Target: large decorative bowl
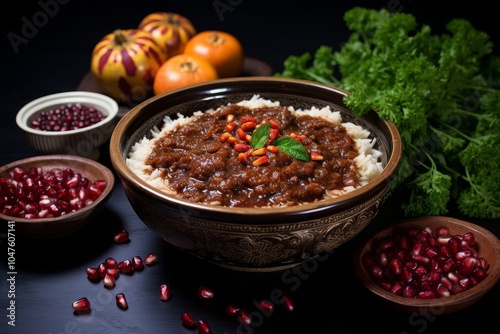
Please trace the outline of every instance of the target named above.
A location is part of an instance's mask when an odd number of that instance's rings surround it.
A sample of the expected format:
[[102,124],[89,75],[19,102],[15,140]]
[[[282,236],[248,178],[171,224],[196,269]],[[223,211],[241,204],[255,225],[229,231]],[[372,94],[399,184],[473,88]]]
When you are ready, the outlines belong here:
[[[155,96],[134,107],[118,123],[110,139],[110,155],[113,166],[123,184],[127,198],[142,221],[168,243],[182,250],[221,266],[239,271],[260,272],[283,270],[300,264],[307,260],[335,249],[355,236],[370,223],[387,197],[401,154],[401,142],[399,133],[393,124],[380,119],[374,112],[359,119],[342,103],[348,93],[337,88],[307,81],[272,77],[246,77],[214,80],[208,83],[194,85]],[[300,108],[329,105],[340,110],[345,121],[351,121],[368,129],[377,139],[376,148],[383,153],[382,161],[385,166],[383,172],[364,186],[347,194],[331,199],[303,205],[277,208],[240,208],[198,204],[170,196],[139,178],[127,165],[126,160],[132,145],[145,136],[150,136],[150,130],[154,127],[161,127],[165,114],[175,118],[177,114],[189,116],[196,112],[251,98],[255,93],[263,98]]]

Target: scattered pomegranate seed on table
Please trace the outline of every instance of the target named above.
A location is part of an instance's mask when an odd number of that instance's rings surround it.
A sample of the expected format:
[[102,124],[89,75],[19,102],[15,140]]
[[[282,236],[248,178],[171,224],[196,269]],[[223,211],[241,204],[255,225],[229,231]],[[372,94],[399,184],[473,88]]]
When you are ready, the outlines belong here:
[[212,299],[214,296],[214,292],[210,289],[204,286],[200,286],[198,290],[198,297],[203,300],[210,299]]
[[286,310],[291,311],[295,310],[294,309],[294,305],[292,299],[288,296],[284,296],[283,301],[283,306],[284,306]]
[[90,311],[90,304],[89,300],[85,297],[83,297],[73,302],[72,305],[73,310],[77,312],[85,312]]
[[274,307],[274,305],[271,301],[267,300],[261,300],[258,305],[263,310],[268,313],[273,311]]
[[163,301],[168,301],[170,298],[171,291],[169,286],[165,284],[162,284],[160,287],[160,299]]
[[240,307],[236,305],[232,304],[228,304],[226,307],[226,315],[231,316],[237,316],[238,313],[240,309]]
[[124,310],[128,308],[128,303],[127,301],[124,293],[118,293],[116,296],[116,302],[119,307]]
[[197,326],[199,334],[208,334],[212,333],[208,323],[206,320],[202,319],[200,319],[199,321],[198,319]]
[[120,261],[117,266],[121,273],[128,274],[132,273],[133,272],[133,268],[131,260],[127,259]]
[[123,230],[119,232],[114,236],[114,241],[117,243],[124,243],[130,241],[129,237],[129,233],[125,230]]
[[241,308],[238,312],[237,316],[237,320],[241,323],[245,325],[250,325],[251,323],[251,319],[249,314],[246,310],[242,309]]
[[144,262],[140,256],[133,256],[132,261],[132,266],[134,269],[135,270],[142,270],[144,267]]
[[111,273],[106,273],[103,279],[103,283],[105,287],[109,288],[113,288],[115,287],[116,277]]
[[194,317],[191,312],[186,312],[182,314],[180,318],[183,325],[189,328],[195,327],[196,326],[196,322]]
[[151,266],[157,263],[158,259],[157,255],[152,253],[149,254],[148,253],[144,259],[144,264],[147,266]]

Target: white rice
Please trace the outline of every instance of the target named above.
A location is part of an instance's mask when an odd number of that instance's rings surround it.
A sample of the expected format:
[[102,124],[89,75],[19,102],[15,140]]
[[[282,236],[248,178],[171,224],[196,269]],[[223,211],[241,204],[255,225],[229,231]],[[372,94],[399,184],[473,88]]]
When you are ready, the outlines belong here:
[[[358,169],[359,184],[355,187],[347,187],[341,190],[335,190],[327,192],[327,197],[335,197],[358,188],[366,184],[375,177],[381,173],[383,166],[380,160],[382,153],[374,148],[376,142],[375,138],[369,138],[370,132],[358,125],[348,122],[343,122],[340,112],[331,110],[329,106],[321,108],[312,107],[306,110],[299,109],[295,110],[292,106],[288,109],[298,117],[305,115],[320,117],[335,124],[340,124],[344,126],[349,134],[355,139],[356,148],[360,154],[355,159]],[[126,163],[130,169],[136,173],[139,177],[155,187],[171,194],[176,194],[168,186],[168,181],[161,177],[161,170],[154,170],[153,167],[145,163],[151,152],[157,140],[169,132],[175,132],[177,128],[189,123],[195,119],[195,116],[203,114],[202,110],[193,113],[193,117],[186,117],[179,113],[175,119],[165,115],[161,129],[156,127],[150,130],[152,136],[148,139],[146,135],[131,147]],[[263,99],[258,95],[254,95],[251,99],[242,101],[236,104],[238,105],[250,108],[271,107],[281,106],[279,101],[274,101]],[[217,110],[212,109],[204,112],[212,113],[217,112]]]

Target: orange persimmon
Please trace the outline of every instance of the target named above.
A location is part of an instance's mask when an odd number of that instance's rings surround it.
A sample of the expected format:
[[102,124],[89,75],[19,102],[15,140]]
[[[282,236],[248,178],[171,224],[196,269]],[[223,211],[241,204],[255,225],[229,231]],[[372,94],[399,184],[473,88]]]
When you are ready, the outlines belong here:
[[212,64],[208,61],[202,58],[196,56],[184,54],[180,54],[170,58],[164,62],[158,70],[154,79],[154,86],[153,84],[154,94],[156,95],[178,88],[184,87],[189,85],[208,81],[218,79],[218,73]]
[[220,78],[233,77],[239,76],[243,73],[244,55],[244,50],[239,40],[233,35],[227,32],[211,30],[207,30],[198,33],[192,37],[186,44],[184,49],[184,53],[199,56],[209,61],[216,69]]

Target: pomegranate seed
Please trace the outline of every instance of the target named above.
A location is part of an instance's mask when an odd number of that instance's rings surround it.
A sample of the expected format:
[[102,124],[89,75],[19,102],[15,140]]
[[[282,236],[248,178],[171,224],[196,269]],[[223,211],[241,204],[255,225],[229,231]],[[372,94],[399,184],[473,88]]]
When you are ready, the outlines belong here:
[[133,268],[131,260],[127,259],[124,260],[118,263],[117,267],[121,273],[128,274],[133,272]]
[[273,145],[267,145],[266,149],[270,152],[276,154],[280,152],[278,147]]
[[104,263],[107,269],[108,268],[117,268],[118,263],[117,260],[112,257],[109,257],[105,259]]
[[149,255],[148,253],[144,259],[144,264],[147,266],[151,266],[157,263],[158,259],[156,254],[150,253]]
[[244,115],[240,117],[240,121],[243,123],[250,122],[254,122],[254,124],[257,120],[257,118],[253,116],[245,115]]
[[295,310],[294,309],[294,305],[290,297],[288,296],[284,296],[283,301],[283,306],[284,306],[286,310],[291,311]]
[[248,162],[248,155],[245,153],[239,153],[237,158],[239,162],[244,164]]
[[144,267],[144,262],[140,256],[133,256],[132,261],[132,266],[134,270],[142,270]]
[[100,279],[101,277],[99,272],[97,268],[93,267],[88,267],[86,270],[87,277],[92,281],[95,281]]
[[425,290],[427,291],[422,291],[417,294],[417,297],[423,299],[428,299],[435,298],[435,294],[434,292],[430,290]]
[[250,325],[251,323],[251,319],[247,311],[243,309],[240,309],[237,315],[237,320],[241,323],[245,325]]
[[277,129],[272,128],[270,129],[269,138],[269,142],[273,142],[279,135],[279,130]]
[[446,286],[449,291],[452,288],[453,284],[447,277],[441,277],[440,282]]
[[241,143],[236,143],[235,145],[234,143],[233,149],[237,152],[245,152],[252,148],[251,147],[251,146],[247,144]]
[[308,155],[310,155],[310,159],[313,161],[321,161],[325,158],[322,155],[316,152],[312,152]]
[[400,274],[402,270],[401,267],[402,267],[401,262],[398,258],[391,260],[388,265],[389,265],[389,268],[397,275],[399,275]]
[[279,123],[278,124],[275,120],[271,120],[269,121],[270,125],[270,128],[273,129],[279,129],[280,126]]
[[254,160],[252,164],[255,166],[259,166],[265,164],[269,162],[269,160],[268,156],[264,155],[265,156],[260,156],[260,157]]
[[113,275],[116,278],[118,278],[120,273],[120,271],[117,267],[115,268],[108,268],[106,272],[109,274]]
[[100,277],[103,278],[105,275],[107,271],[107,268],[105,264],[103,263],[102,263],[98,265],[97,269]]
[[183,325],[189,328],[195,327],[196,323],[194,316],[189,312],[186,312],[182,314],[180,318]]
[[232,304],[230,304],[226,306],[226,315],[231,316],[236,316],[238,313],[240,309],[240,307],[236,305]]
[[459,270],[460,274],[465,275],[471,275],[474,270],[479,263],[479,261],[477,258],[469,256],[470,257],[466,257],[463,262],[462,265],[459,266]]
[[93,183],[93,184],[97,189],[101,191],[101,193],[106,189],[107,185],[107,181],[105,180],[95,180]]
[[472,247],[476,245],[475,238],[474,234],[471,232],[466,232],[463,236],[463,240],[470,246]]
[[227,122],[225,128],[226,131],[230,132],[234,130],[235,128],[236,130],[237,124],[233,122]]
[[255,129],[256,128],[256,124],[255,121],[249,121],[241,124],[240,128],[244,131],[251,131]]
[[252,156],[261,156],[266,154],[267,153],[267,149],[265,147],[261,147],[263,148],[256,149],[252,152]]
[[73,302],[72,305],[73,310],[77,312],[85,312],[90,311],[90,304],[89,300],[85,297],[83,297]]
[[214,294],[212,290],[206,287],[202,286],[198,288],[198,297],[203,300],[210,299],[214,298]]
[[160,287],[160,298],[162,301],[166,301],[170,299],[170,296],[171,292],[169,286],[165,284],[162,284]]
[[260,308],[266,312],[268,313],[273,311],[274,309],[274,305],[271,301],[267,300],[261,300],[258,305],[259,305],[259,309]]
[[483,267],[479,266],[476,266],[472,273],[473,277],[480,281],[481,281],[487,276],[487,272],[486,271]]
[[125,230],[123,230],[114,235],[114,241],[118,243],[124,243],[129,241],[129,233]]
[[461,250],[455,254],[455,258],[460,262],[464,261],[466,258],[471,256],[473,254],[468,250]]
[[110,273],[106,273],[103,279],[103,283],[105,287],[109,288],[113,288],[115,285],[116,279],[114,275]]
[[210,334],[211,332],[211,330],[209,326],[207,321],[203,319],[200,319],[199,321],[198,319],[197,326],[199,334]]
[[231,136],[229,132],[226,132],[222,133],[219,137],[219,141],[222,143],[226,142],[229,138]]
[[451,239],[448,241],[448,246],[452,254],[455,254],[459,252],[461,248],[461,242],[460,238],[456,237],[449,238]]
[[415,297],[417,292],[416,288],[412,285],[406,285],[403,290],[402,296],[409,298],[413,298]]
[[116,302],[118,306],[122,309],[127,309],[128,307],[128,303],[124,294],[125,293],[118,293],[116,296]]
[[404,285],[402,283],[398,282],[397,282],[391,287],[390,291],[394,294],[399,295],[403,294],[404,289]]
[[450,291],[446,284],[440,283],[437,286],[437,291],[438,295],[442,297],[446,297],[451,295]]
[[237,143],[241,143],[241,140],[238,138],[234,136],[230,136],[227,140],[228,143],[232,145],[236,144]]
[[454,284],[450,290],[452,294],[458,294],[466,290],[466,288],[459,284],[456,284],[455,286]]

